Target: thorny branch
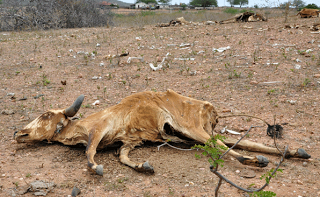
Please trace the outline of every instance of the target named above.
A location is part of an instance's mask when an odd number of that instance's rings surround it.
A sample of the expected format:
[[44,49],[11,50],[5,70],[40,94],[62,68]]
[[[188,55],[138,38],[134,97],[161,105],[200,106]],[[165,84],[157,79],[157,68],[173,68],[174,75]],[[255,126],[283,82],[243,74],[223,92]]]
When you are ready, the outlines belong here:
[[[281,154],[281,158],[279,163],[275,169],[268,178],[269,182],[266,182],[261,188],[253,190],[243,188],[237,185],[218,172],[218,166],[220,165],[216,165],[216,167],[210,166],[210,171],[212,172],[219,177],[219,181],[217,186],[215,190],[215,195],[216,197],[218,196],[218,192],[222,184],[223,180],[240,190],[244,191],[249,193],[258,192],[262,190],[267,186],[269,185],[271,179],[278,170],[280,166],[283,162],[286,154],[288,150],[288,144],[286,147],[283,153],[279,148],[276,142],[276,135],[273,136],[274,140],[274,143],[277,149],[280,153]],[[231,150],[249,133],[252,128],[262,127],[260,126],[251,126],[245,134],[231,147],[221,155],[218,159],[221,159]],[[159,152],[160,147],[166,145],[179,150],[189,151],[190,150],[195,150],[193,149],[183,149],[175,147],[166,142],[164,142],[164,143],[158,146],[157,147]],[[208,154],[211,158],[214,162],[216,160],[209,154]]]
[[[283,162],[288,149],[288,144],[286,147],[283,153],[277,146],[275,134],[274,137],[274,143],[281,155],[281,157],[280,161],[278,165],[272,173],[268,178],[269,182],[266,182],[261,188],[254,190],[246,189],[239,186],[234,183],[228,179],[218,172],[218,164],[216,168],[215,168],[212,166],[210,166],[210,171],[217,175],[219,177],[219,181],[217,186],[215,190],[215,196],[217,197],[218,195],[218,191],[221,185],[223,180],[240,190],[251,193],[260,191],[264,189],[265,187],[269,185],[271,179],[277,171]],[[245,134],[230,148],[222,155],[218,158],[221,159],[222,159],[223,156],[237,145],[248,133],[251,129],[259,126],[251,126]],[[214,161],[214,158],[209,154],[212,160]]]

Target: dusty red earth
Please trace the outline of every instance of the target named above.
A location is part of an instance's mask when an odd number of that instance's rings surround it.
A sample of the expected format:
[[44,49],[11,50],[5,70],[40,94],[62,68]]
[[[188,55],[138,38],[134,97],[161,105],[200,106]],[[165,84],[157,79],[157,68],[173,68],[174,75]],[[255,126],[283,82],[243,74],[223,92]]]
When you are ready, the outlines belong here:
[[[158,150],[157,145],[148,144],[137,148],[131,152],[130,157],[135,161],[148,161],[156,168],[153,175],[139,173],[120,163],[116,148],[99,151],[94,159],[104,166],[104,176],[93,175],[88,171],[84,147],[71,147],[56,143],[17,144],[13,139],[14,131],[21,129],[48,109],[68,107],[78,95],[85,94],[85,100],[78,114],[82,118],[115,104],[125,97],[134,93],[148,90],[157,91],[175,90],[183,95],[211,102],[220,114],[243,113],[255,115],[273,124],[275,115],[277,123],[285,123],[283,138],[278,140],[279,146],[289,145],[290,149],[304,148],[312,156],[309,160],[297,159],[286,159],[281,167],[284,171],[273,179],[266,190],[273,191],[279,196],[320,196],[319,139],[320,33],[311,33],[309,27],[320,19],[307,19],[291,18],[288,23],[283,23],[283,17],[263,22],[228,24],[207,26],[203,25],[159,28],[149,26],[144,28],[99,28],[58,30],[27,32],[0,32],[1,75],[0,108],[4,114],[0,114],[0,196],[19,196],[32,181],[39,180],[56,183],[47,196],[69,196],[74,185],[81,190],[81,196],[213,196],[219,178],[210,172],[207,158],[196,159],[194,155],[198,151],[182,151],[163,146]],[[245,167],[228,155],[220,172],[239,185],[246,188],[254,182],[257,188],[265,183],[258,178],[276,166],[280,156],[263,154],[271,161],[266,168]],[[253,129],[249,134],[247,139],[274,147],[273,140],[265,134],[267,127],[259,120],[238,117],[221,120],[216,128],[217,133],[225,126],[236,131],[244,130],[252,125],[265,127]],[[219,196],[245,196],[246,194],[223,182]],[[169,51],[171,56],[170,66],[156,71],[151,70],[149,63],[157,64]],[[119,64],[117,58],[107,59],[108,55],[117,55],[128,51],[130,57],[144,57],[144,62],[134,61],[128,64],[127,57],[121,57]],[[253,178],[244,178],[242,173],[247,170],[257,175]],[[213,52],[213,48],[227,47],[231,48],[223,52]],[[245,155],[259,155],[259,153],[236,150]],[[299,27],[285,30],[285,24]],[[194,58],[194,60],[178,60],[173,58]],[[21,196],[33,196],[33,192],[29,192]],[[96,100],[100,100],[100,105],[92,105]],[[65,86],[60,81],[67,81]],[[94,58],[89,54],[96,53]],[[184,148],[191,147],[179,145]]]

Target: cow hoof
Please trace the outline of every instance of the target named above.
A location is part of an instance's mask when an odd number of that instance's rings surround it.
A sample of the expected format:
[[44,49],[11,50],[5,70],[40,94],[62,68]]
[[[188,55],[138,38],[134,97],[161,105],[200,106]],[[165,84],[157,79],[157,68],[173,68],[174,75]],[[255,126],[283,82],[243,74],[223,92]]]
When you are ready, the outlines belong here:
[[257,158],[248,158],[241,156],[242,157],[237,157],[237,160],[243,164],[246,165],[258,167],[265,167],[267,166],[269,162],[267,158],[263,156],[259,156],[261,155],[257,156],[255,157]]
[[304,149],[300,148],[299,148],[296,153],[299,158],[308,159],[312,156],[308,154]]
[[143,163],[142,167],[143,167],[145,172],[147,172],[154,173],[154,169],[152,165],[151,166],[148,162],[144,162],[146,163]]
[[256,157],[258,161],[258,167],[266,167],[267,166],[269,162],[267,158],[263,156],[259,155],[257,156]]
[[103,176],[103,166],[102,165],[98,165],[96,168],[96,170],[95,170],[98,175]]

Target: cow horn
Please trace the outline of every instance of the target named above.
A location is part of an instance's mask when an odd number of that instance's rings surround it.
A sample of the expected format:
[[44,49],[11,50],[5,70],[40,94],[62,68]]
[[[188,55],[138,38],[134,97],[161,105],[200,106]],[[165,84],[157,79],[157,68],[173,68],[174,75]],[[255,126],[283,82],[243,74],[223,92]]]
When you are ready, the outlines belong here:
[[69,108],[65,109],[65,115],[69,117],[73,117],[78,111],[81,106],[82,103],[84,99],[84,95],[80,95],[75,101]]

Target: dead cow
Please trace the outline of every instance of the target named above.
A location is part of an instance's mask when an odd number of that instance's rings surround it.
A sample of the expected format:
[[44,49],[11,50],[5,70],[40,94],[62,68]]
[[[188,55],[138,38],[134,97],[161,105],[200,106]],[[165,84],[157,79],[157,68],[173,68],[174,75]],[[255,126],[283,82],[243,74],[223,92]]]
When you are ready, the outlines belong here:
[[310,18],[314,16],[315,16],[319,17],[320,13],[320,11],[317,9],[313,9],[303,8],[299,13],[298,11],[297,17],[299,14],[301,18]]
[[263,15],[257,13],[245,12],[244,13],[238,14],[231,18],[223,21],[218,22],[221,24],[231,23],[238,22],[248,22],[263,21],[267,21],[267,17],[266,19]]
[[[123,144],[120,149],[120,161],[138,171],[149,172],[154,172],[153,168],[148,162],[142,163],[138,163],[131,161],[128,157],[129,152],[136,146],[141,144],[146,141],[159,142],[164,142],[169,139],[173,142],[186,142],[189,140],[204,143],[210,138],[210,135],[215,135],[214,129],[218,121],[219,116],[211,103],[190,98],[181,95],[171,90],[164,92],[143,92],[134,94],[125,98],[118,104],[99,112],[93,114],[84,119],[80,119],[72,118],[78,111],[84,99],[83,95],[79,96],[73,104],[66,109],[50,110],[41,115],[30,123],[23,129],[14,133],[14,139],[19,143],[31,143],[37,141],[56,141],[68,145],[84,144],[86,147],[86,153],[88,161],[88,167],[100,175],[103,175],[103,166],[98,164],[93,160],[97,149],[101,149],[117,142],[122,142]],[[262,156],[251,157],[242,155],[232,150],[231,149],[230,154],[243,164],[259,167],[264,167],[268,165],[268,159]],[[239,143],[238,147],[252,151],[256,151],[273,154],[277,154],[279,150],[246,140]],[[287,157],[309,158],[310,156],[302,149],[288,151]],[[238,141],[229,137],[225,142],[228,146],[232,145]],[[218,141],[219,145],[224,145],[222,141]]]
[[164,27],[177,26],[189,24],[190,23],[183,18],[185,17],[179,17],[174,20],[172,20],[168,23],[161,23],[155,26],[158,27]]

